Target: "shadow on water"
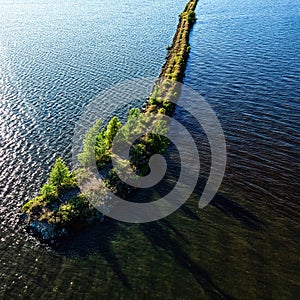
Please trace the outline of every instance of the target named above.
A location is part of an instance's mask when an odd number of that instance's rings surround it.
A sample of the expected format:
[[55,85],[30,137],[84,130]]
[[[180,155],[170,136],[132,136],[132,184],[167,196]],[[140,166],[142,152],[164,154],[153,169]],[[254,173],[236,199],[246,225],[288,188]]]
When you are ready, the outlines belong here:
[[[255,214],[244,207],[240,204],[234,201],[219,193],[214,197],[209,204],[224,213],[228,216],[233,218],[241,223],[241,224],[249,229],[256,230],[264,230],[264,224]],[[200,177],[198,181],[194,191],[198,196],[199,201],[206,184],[206,178]],[[186,213],[189,214],[186,207],[184,205],[180,208]]]
[[[255,230],[263,230],[264,223],[252,212],[247,209],[240,204],[228,198],[221,194],[216,194],[216,195],[209,204],[209,205],[213,206],[224,213],[228,216],[233,218],[238,221],[244,226],[250,229]],[[160,189],[159,193],[150,191],[156,197],[152,197],[157,199],[165,195],[173,189],[177,178],[172,178],[172,175],[168,174],[164,177],[163,183],[157,184],[156,188]],[[204,189],[206,182],[206,178],[200,177],[195,188],[194,193],[197,197],[199,200]],[[200,220],[198,215],[194,212],[186,205],[181,205],[180,210],[192,220]],[[146,196],[148,197],[138,196],[135,198],[145,198],[149,199],[149,194]]]
[[167,221],[158,221],[156,222],[140,224],[140,228],[141,230],[155,248],[159,247],[167,251],[171,255],[175,262],[179,264],[183,268],[189,271],[193,275],[195,279],[207,293],[215,299],[217,298],[222,299],[230,299],[230,297],[214,284],[207,271],[202,268],[192,261],[186,252],[181,248],[180,243],[176,239],[172,238],[168,229],[170,225]]
[[190,241],[176,228],[173,224],[166,219],[164,219],[159,222],[165,227],[169,228],[169,230],[173,231],[176,235],[178,237],[182,240],[187,244],[190,245]]
[[[98,253],[105,259],[124,286],[131,289],[131,286],[127,277],[122,269],[117,257],[113,250],[112,243],[124,228],[132,225],[121,223],[108,217],[104,222],[85,228],[76,234],[68,238],[61,240],[55,250],[58,253],[62,255],[88,256],[92,253]],[[178,230],[178,228],[166,218],[159,221],[141,224],[138,227],[144,235],[150,242],[154,249],[162,248],[166,251],[178,265],[190,272],[199,284],[212,298],[223,299],[231,299],[228,295],[215,285],[208,272],[194,262],[190,257],[182,248],[180,242],[184,242],[186,244],[190,244],[188,238]],[[256,215],[237,203],[219,194],[217,194],[211,202],[210,205],[216,208],[228,216],[237,220],[244,226],[252,230],[263,230],[263,224]],[[182,205],[178,210],[191,220],[200,221],[199,214],[187,205]],[[195,192],[199,199],[205,183],[205,179],[201,178],[195,188]],[[133,192],[133,197],[142,199],[144,196],[138,192]],[[165,189],[171,189],[174,185],[165,181],[164,186]],[[154,190],[152,196],[158,196]],[[177,238],[172,237],[173,232]]]
[[200,219],[198,215],[194,212],[187,206],[186,205],[182,205],[179,209],[181,211],[188,217],[192,220],[196,220],[200,221]]
[[69,256],[78,256],[83,257],[88,256],[94,253],[100,254],[107,262],[121,282],[123,283],[125,287],[131,289],[128,279],[122,270],[117,257],[113,250],[112,246],[112,242],[115,238],[117,234],[120,230],[120,222],[108,218],[102,223],[96,223],[93,225],[85,228],[73,235],[68,238],[63,239],[58,241],[58,244],[54,250],[59,254]]
[[216,195],[209,205],[211,205],[215,207],[227,215],[234,218],[247,227],[254,230],[263,230],[264,228],[263,226],[264,224],[254,213],[250,212],[250,211],[239,204],[229,199],[222,195]]

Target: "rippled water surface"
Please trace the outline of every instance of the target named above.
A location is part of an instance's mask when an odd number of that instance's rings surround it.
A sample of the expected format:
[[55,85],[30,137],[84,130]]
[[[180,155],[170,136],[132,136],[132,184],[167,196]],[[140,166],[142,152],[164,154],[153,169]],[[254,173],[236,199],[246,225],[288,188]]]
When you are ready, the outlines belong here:
[[[300,105],[300,32],[299,28],[300,18],[299,2],[280,1],[276,4],[269,1],[258,1],[254,4],[250,1],[243,1],[243,6],[239,2],[232,6],[229,1],[217,1],[213,4],[203,0],[198,9],[199,21],[195,28],[192,40],[193,49],[190,61],[186,83],[201,93],[209,102],[218,114],[227,138],[229,159],[227,174],[227,182],[234,181],[234,189],[238,186],[249,200],[268,202],[272,211],[276,210],[287,217],[299,216],[298,204],[299,181],[297,175],[300,169],[299,155],[300,135],[299,127]],[[246,191],[252,191],[249,195]]]
[[[112,1],[6,1],[1,3],[0,59],[1,73],[0,91],[1,95],[0,111],[1,145],[0,182],[3,214],[6,220],[9,214],[13,224],[15,212],[12,208],[18,206],[36,190],[44,180],[57,155],[69,159],[74,125],[78,119],[84,106],[90,102],[97,94],[113,84],[130,78],[156,76],[159,72],[166,53],[166,45],[170,44],[177,24],[178,15],[185,1],[167,2],[163,4],[158,1],[143,3],[139,1],[128,1],[117,4]],[[108,114],[113,114],[109,110],[109,103],[107,103]]]
[[[167,45],[171,43],[179,15],[186,1],[114,1],[108,0],[70,1],[17,0],[1,2],[0,7],[0,197],[0,298],[13,299],[21,296],[34,299],[220,299],[228,297],[243,299],[296,299],[299,294],[299,209],[300,133],[299,123],[300,109],[300,1],[200,0],[197,9],[198,20],[191,35],[191,53],[184,82],[200,93],[211,105],[220,119],[227,140],[228,160],[226,173],[220,192],[211,204],[203,210],[197,210],[198,195],[197,190],[186,205],[164,220],[140,225],[127,225],[109,220],[92,228],[88,228],[61,244],[56,251],[46,248],[25,232],[18,223],[21,204],[37,194],[57,156],[62,156],[69,162],[74,126],[85,106],[99,93],[113,84],[132,78],[157,76],[164,61]],[[202,132],[188,115],[178,109],[176,116],[194,135],[203,154],[202,163],[204,178],[209,173],[209,148]],[[109,101],[106,105],[108,115],[113,115]],[[123,116],[127,108],[121,107],[117,114]],[[175,174],[176,164],[170,168]]]

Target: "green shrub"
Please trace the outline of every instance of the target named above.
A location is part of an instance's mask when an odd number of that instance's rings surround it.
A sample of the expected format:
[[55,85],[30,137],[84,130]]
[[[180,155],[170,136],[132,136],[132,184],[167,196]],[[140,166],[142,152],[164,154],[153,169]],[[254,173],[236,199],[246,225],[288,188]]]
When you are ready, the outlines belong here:
[[145,145],[141,143],[137,143],[136,145],[132,146],[132,147],[131,151],[132,155],[137,156],[141,156],[145,154],[146,153],[146,149]]
[[130,109],[128,116],[127,121],[137,118],[140,114],[140,109],[138,108],[134,108]]
[[166,109],[164,108],[160,108],[158,111],[159,114],[166,114]]
[[155,97],[151,96],[149,100],[149,105],[157,105],[161,103],[162,99],[161,97]]
[[173,108],[174,108],[174,104],[172,102],[168,101],[164,101],[163,104],[163,108],[165,109],[166,113],[172,112]]
[[187,19],[189,23],[193,23],[196,22],[197,18],[196,19],[196,15],[194,11],[189,11],[187,14]]
[[32,199],[23,205],[22,210],[23,213],[35,214],[36,213],[42,209],[45,205],[44,198],[40,196],[36,197],[37,198]]
[[87,217],[91,214],[91,208],[89,203],[87,199],[86,199],[84,195],[81,194],[76,197],[72,199],[67,203],[60,205],[58,209],[57,210],[53,212],[53,215],[49,221],[53,223],[59,223],[68,224],[73,223],[79,220],[79,219],[83,219]]
[[58,190],[56,186],[49,184],[44,184],[41,189],[40,192],[40,194],[47,203],[49,203],[57,199],[58,199]]

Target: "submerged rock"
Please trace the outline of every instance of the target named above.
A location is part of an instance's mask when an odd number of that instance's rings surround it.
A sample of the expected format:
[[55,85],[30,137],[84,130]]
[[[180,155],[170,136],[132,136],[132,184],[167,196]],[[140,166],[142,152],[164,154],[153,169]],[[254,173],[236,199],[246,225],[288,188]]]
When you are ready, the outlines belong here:
[[29,230],[33,232],[33,234],[45,241],[67,235],[67,229],[63,228],[59,230],[57,225],[56,224],[52,224],[45,222],[37,220],[30,220],[27,226]]

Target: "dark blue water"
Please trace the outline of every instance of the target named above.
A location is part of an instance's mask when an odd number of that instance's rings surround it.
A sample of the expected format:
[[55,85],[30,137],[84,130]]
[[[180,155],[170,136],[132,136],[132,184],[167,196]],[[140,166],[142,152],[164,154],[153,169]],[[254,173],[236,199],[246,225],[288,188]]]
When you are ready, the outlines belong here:
[[[219,194],[211,205],[200,211],[197,209],[198,193],[191,197],[190,203],[163,221],[139,225],[120,224],[111,220],[83,231],[53,251],[42,246],[18,225],[20,206],[37,193],[56,157],[62,156],[69,162],[74,126],[85,106],[99,93],[112,84],[136,77],[157,76],[164,61],[167,45],[171,43],[179,15],[186,1],[125,1],[120,3],[110,0],[70,1],[16,1],[0,3],[0,200],[0,298],[87,299],[216,299],[229,296],[239,299],[296,299],[299,292],[298,248],[299,222],[299,166],[300,64],[300,2],[284,0],[274,1],[217,1],[200,0],[197,9],[198,20],[191,35],[191,52],[184,82],[195,89],[210,103],[220,120],[227,140],[228,162],[225,177]],[[203,175],[207,176],[209,168],[209,149],[202,132],[188,117],[177,113],[178,118],[195,134],[203,155],[201,160]],[[122,116],[125,112],[122,107],[118,113]],[[111,113],[107,102],[107,115]]]
[[300,16],[299,1],[278,1],[274,3],[267,1],[238,1],[233,4],[228,1],[200,1],[198,8],[198,21],[192,34],[192,50],[185,82],[200,93],[213,107],[221,122],[226,136],[229,158],[224,186],[240,190],[246,200],[257,202],[267,202],[271,211],[275,210],[286,217],[299,217],[299,181],[298,176],[300,169],[300,47]]

